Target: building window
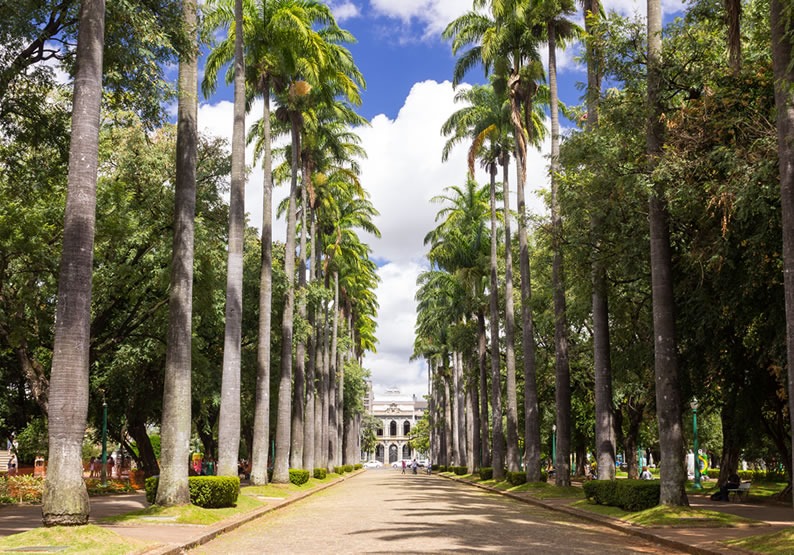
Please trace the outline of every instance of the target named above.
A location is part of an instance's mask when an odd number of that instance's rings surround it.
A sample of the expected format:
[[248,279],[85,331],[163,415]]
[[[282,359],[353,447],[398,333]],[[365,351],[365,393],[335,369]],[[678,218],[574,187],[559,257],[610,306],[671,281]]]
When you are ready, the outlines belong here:
[[403,455],[402,458],[407,459],[411,458],[410,455],[410,448],[408,444],[407,444],[403,446],[402,451]]
[[390,423],[390,426],[389,430],[390,436],[397,436],[397,422],[392,420]]
[[384,446],[379,444],[376,447],[376,460],[383,462],[384,462]]
[[396,445],[392,444],[389,448],[389,463],[392,463],[397,461],[398,457],[398,449]]
[[410,422],[406,420],[403,424],[403,435],[405,436],[409,435],[409,434],[411,427]]
[[376,433],[377,436],[383,436],[384,431],[382,426],[379,426]]

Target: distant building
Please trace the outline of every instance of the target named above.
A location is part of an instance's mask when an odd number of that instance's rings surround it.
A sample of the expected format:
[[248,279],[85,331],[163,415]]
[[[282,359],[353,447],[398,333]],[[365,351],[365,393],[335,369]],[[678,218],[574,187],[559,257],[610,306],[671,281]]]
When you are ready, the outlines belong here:
[[402,395],[398,388],[390,388],[382,395],[372,395],[372,387],[370,382],[365,397],[365,408],[369,400],[371,401],[369,413],[381,421],[381,426],[377,432],[377,443],[374,458],[386,464],[392,463],[404,459],[419,458],[422,454],[414,450],[409,444],[409,436],[410,432],[423,415],[427,408],[427,401],[423,399],[417,399],[415,395]]

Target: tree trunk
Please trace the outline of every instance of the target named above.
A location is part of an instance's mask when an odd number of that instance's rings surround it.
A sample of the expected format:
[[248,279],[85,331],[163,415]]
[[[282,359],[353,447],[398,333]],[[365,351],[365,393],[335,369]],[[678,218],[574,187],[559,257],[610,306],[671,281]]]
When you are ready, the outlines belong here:
[[480,447],[479,438],[479,414],[477,384],[478,373],[473,367],[466,378],[466,416],[465,420],[466,424],[466,444],[467,472],[472,475],[478,467],[478,455]]
[[[306,349],[306,343],[303,337],[299,337],[296,347],[296,354],[293,383],[292,419],[290,468],[303,468],[304,448],[304,428],[306,393],[307,386],[305,371]],[[303,180],[303,185],[301,189],[301,233],[299,250],[300,254],[298,265],[298,287],[300,291],[306,291],[306,258],[307,240],[308,187],[308,183],[310,179],[310,171],[305,163],[302,174]],[[298,307],[299,316],[303,322],[307,320],[307,311],[305,295],[301,295]]]
[[640,426],[642,422],[645,405],[629,403],[627,406],[628,414],[628,428],[624,444],[629,479],[639,479],[640,470],[638,457],[637,455]]
[[323,330],[323,355],[322,394],[322,428],[320,448],[316,455],[318,459],[318,464],[327,469],[329,465],[330,404],[330,388],[331,390],[330,362],[329,353],[330,355],[329,338],[330,334],[329,313],[329,308],[327,303],[325,307]]
[[[315,465],[316,406],[316,376],[317,358],[316,307],[311,307],[308,316],[309,326],[312,331],[307,341],[308,355],[306,374],[306,406],[304,418],[304,437],[303,468],[312,471]],[[318,278],[319,254],[319,239],[317,235],[317,226],[313,208],[311,214],[311,228],[310,235],[315,242],[314,255],[314,261],[310,266],[310,282],[316,282]]]
[[[653,323],[655,341],[654,356],[657,417],[662,463],[660,469],[661,486],[660,503],[674,506],[689,506],[685,490],[686,477],[680,393],[674,319],[674,305],[671,250],[667,210],[664,199],[664,192],[658,183],[654,183],[649,202],[651,276],[652,289]],[[662,52],[661,23],[661,8],[659,0],[648,0],[648,95],[647,150],[649,158],[649,172],[653,171],[662,152],[663,136],[660,65]]]
[[65,213],[63,247],[60,269],[55,335],[49,393],[48,433],[49,461],[42,501],[43,522],[46,526],[87,524],[89,514],[88,494],[83,480],[82,447],[88,408],[92,270],[94,239],[99,130],[102,90],[102,70],[105,11],[105,0],[84,0],[81,5],[77,51],[78,71],[75,79],[66,209]]
[[156,456],[144,423],[141,421],[130,420],[128,427],[128,431],[137,446],[139,467],[147,478],[153,476],[159,475],[160,471]]
[[462,459],[461,438],[462,434],[461,431],[462,427],[460,399],[461,388],[460,379],[460,360],[459,353],[453,352],[451,356],[452,362],[451,373],[452,389],[450,402],[452,414],[452,442],[453,458],[458,466],[463,465]]
[[219,446],[218,475],[237,476],[240,438],[240,392],[243,274],[243,252],[245,221],[245,70],[243,50],[243,31],[242,0],[235,0],[234,108],[232,146],[232,161],[230,191],[227,276],[224,345],[221,396],[218,437]]
[[262,88],[264,102],[263,113],[263,199],[261,245],[261,258],[259,300],[259,315],[257,341],[257,370],[254,414],[251,480],[252,485],[264,485],[268,483],[267,467],[270,442],[270,369],[271,347],[272,303],[272,169],[270,107],[270,87],[268,79],[263,79]]
[[487,346],[486,327],[484,310],[482,308],[478,310],[478,359],[479,381],[479,401],[480,405],[479,416],[480,429],[479,434],[479,448],[476,452],[477,467],[490,467],[490,453],[488,437],[488,390],[487,375],[488,371],[487,360]]
[[281,369],[277,415],[276,436],[276,451],[274,459],[273,483],[289,483],[289,455],[291,443],[291,393],[293,368],[292,360],[294,303],[295,297],[295,259],[297,192],[297,179],[299,167],[300,137],[299,121],[300,115],[294,112],[291,114],[292,124],[292,173],[287,214],[287,226],[285,250],[285,274],[287,283],[281,330],[282,341],[281,358]]
[[[792,66],[792,42],[790,34],[794,18],[789,5],[778,0],[772,0],[770,20],[771,26],[773,67],[775,80],[775,97],[778,156],[780,179],[783,238],[783,252],[788,380],[789,413],[791,421],[789,430],[794,429],[794,152],[792,144],[794,133],[794,93],[791,88],[794,81],[794,70]],[[792,457],[788,466],[794,469],[794,449],[791,449]]]
[[331,341],[329,355],[329,360],[331,364],[328,369],[329,377],[328,403],[329,407],[328,434],[327,453],[328,469],[332,470],[336,463],[337,458],[338,440],[337,388],[338,384],[338,357],[337,353],[338,347],[338,330],[340,310],[339,309],[339,287],[338,272],[334,271],[334,305],[332,325]]
[[492,458],[493,476],[498,482],[504,478],[504,438],[502,424],[501,382],[500,369],[499,326],[498,297],[497,262],[497,240],[496,207],[496,166],[494,162],[490,166],[490,218],[491,222],[490,267],[490,322],[491,356],[491,416],[492,438]]
[[192,292],[194,249],[194,230],[198,133],[197,129],[198,61],[196,36],[197,24],[197,0],[185,0],[182,5],[184,22],[191,36],[190,51],[183,54],[179,66],[179,91],[176,165],[174,240],[171,274],[171,288],[169,302],[169,318],[161,427],[161,471],[156,500],[156,504],[165,506],[189,503],[188,475],[191,429],[191,388]]

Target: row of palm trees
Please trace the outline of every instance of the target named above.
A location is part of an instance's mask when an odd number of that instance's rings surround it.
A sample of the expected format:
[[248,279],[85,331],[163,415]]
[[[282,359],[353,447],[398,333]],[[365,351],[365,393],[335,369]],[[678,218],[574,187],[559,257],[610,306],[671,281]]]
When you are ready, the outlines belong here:
[[[570,0],[473,0],[472,10],[450,23],[443,34],[458,57],[452,82],[457,85],[474,66],[483,66],[490,84],[461,90],[455,99],[467,104],[450,117],[441,130],[449,138],[442,159],[460,142],[468,146],[469,179],[464,187],[451,187],[438,200],[446,204],[438,214],[440,224],[425,237],[431,269],[419,277],[415,356],[426,358],[431,375],[430,409],[434,460],[468,466],[470,471],[479,466],[492,466],[497,479],[520,469],[516,386],[515,321],[513,301],[512,219],[518,224],[524,396],[523,462],[528,481],[540,480],[540,428],[531,301],[531,281],[524,196],[527,148],[539,146],[544,138],[546,109],[550,117],[549,195],[555,367],[556,484],[566,486],[570,481],[571,395],[559,183],[560,135],[556,51],[575,39],[584,39],[584,58],[587,63],[586,129],[597,129],[602,76],[600,47],[591,32],[603,14],[598,0],[584,2],[584,32],[568,19],[576,9]],[[657,421],[663,465],[661,475],[661,503],[674,505],[686,504],[682,406],[673,313],[672,260],[664,186],[651,177],[648,197]],[[597,252],[604,233],[597,213],[591,216],[592,274],[592,324],[597,467],[599,479],[614,479],[616,448],[612,388],[606,270]],[[784,230],[794,225],[785,208],[791,201],[790,143],[791,129],[791,41],[787,26],[791,17],[779,3],[772,3],[772,27],[779,32],[775,42],[778,118]],[[648,0],[646,164],[649,177],[664,144],[660,70],[662,25],[660,1]],[[737,45],[740,3],[729,2],[731,68],[735,71],[741,61]],[[508,167],[511,155],[515,161],[517,212],[511,211]],[[477,161],[486,169],[491,181],[483,188],[472,181]],[[786,271],[787,321],[792,322],[791,274]],[[548,71],[545,76],[539,56],[540,45],[548,44]],[[789,325],[789,364],[794,358],[793,326]],[[497,259],[497,237],[504,241],[503,258]],[[794,234],[784,231],[784,244],[791,248]],[[794,398],[794,379],[789,372],[789,398]],[[502,190],[497,192],[497,173],[502,168]],[[786,268],[793,262],[787,250]],[[499,268],[504,286],[499,292]]]
[[[218,439],[218,474],[237,475],[240,438],[240,392],[245,168],[245,115],[256,98],[262,98],[264,110],[247,138],[264,170],[257,363],[251,479],[254,484],[267,484],[269,460],[274,482],[289,482],[289,467],[313,469],[355,461],[360,415],[344,409],[345,367],[360,362],[365,351],[374,349],[377,273],[368,247],[359,236],[360,231],[380,235],[372,220],[377,214],[360,182],[358,160],[365,155],[352,127],[367,124],[354,110],[365,82],[346,47],[354,37],[337,25],[327,5],[315,0],[219,0],[203,5],[203,25],[199,30],[197,1],[182,1],[184,26],[179,63],[174,236],[161,429],[160,478],[156,501],[160,505],[188,504],[188,466],[191,431],[191,341],[194,223],[196,192],[199,35],[227,29],[227,36],[216,44],[207,58],[203,88],[205,96],[214,92],[220,72],[228,65],[226,79],[234,84],[234,100],[224,349]],[[88,504],[79,461],[86,416],[91,267],[96,167],[70,169],[70,196],[75,193],[83,204],[66,206],[67,228],[61,284],[56,336],[59,354],[52,369],[50,445],[52,456],[45,489],[44,516],[45,524],[83,524],[88,518]],[[83,73],[75,81],[74,154],[96,160],[98,131],[101,89],[103,2],[85,1],[81,14],[78,65]],[[270,419],[273,270],[272,229],[274,183],[289,183],[289,196],[278,208],[287,221],[284,263],[286,284],[280,334],[281,348],[274,453],[269,453],[272,424]],[[271,147],[279,135],[289,135],[290,143],[282,150]],[[81,105],[79,91],[90,93],[90,112]],[[88,134],[78,126],[90,114]],[[279,106],[272,112],[271,99]]]

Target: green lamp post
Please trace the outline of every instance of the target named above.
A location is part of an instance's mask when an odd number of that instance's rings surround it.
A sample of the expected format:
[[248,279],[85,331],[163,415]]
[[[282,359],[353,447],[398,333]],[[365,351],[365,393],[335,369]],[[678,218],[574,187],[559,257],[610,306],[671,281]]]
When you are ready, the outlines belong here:
[[698,434],[697,425],[697,410],[699,406],[699,402],[694,396],[690,404],[693,415],[693,432],[694,454],[694,479],[693,489],[702,489],[701,480],[699,454]]

